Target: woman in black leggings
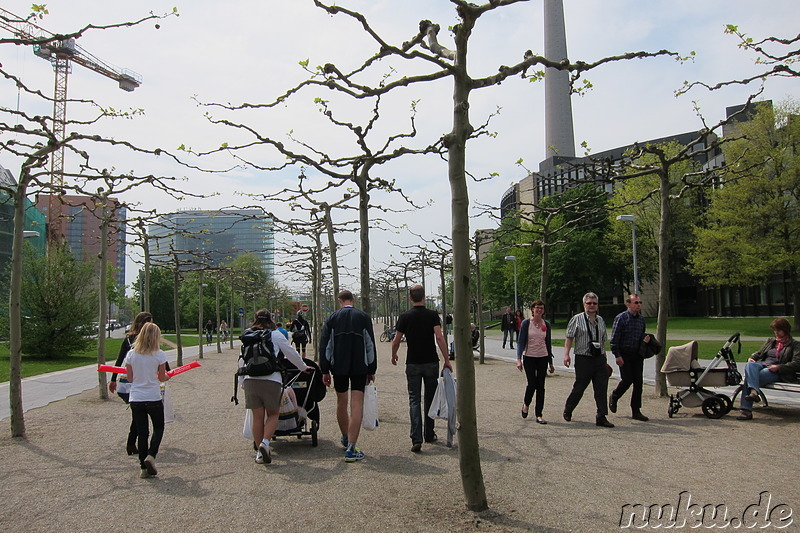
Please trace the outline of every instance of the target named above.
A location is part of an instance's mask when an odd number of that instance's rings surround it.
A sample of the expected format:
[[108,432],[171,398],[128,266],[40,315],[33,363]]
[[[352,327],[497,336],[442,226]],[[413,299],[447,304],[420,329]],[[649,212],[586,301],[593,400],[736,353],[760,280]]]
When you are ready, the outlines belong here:
[[530,405],[535,393],[536,398],[535,409],[536,422],[540,424],[546,424],[542,417],[545,393],[545,377],[549,366],[550,374],[554,372],[551,338],[551,325],[543,318],[545,306],[541,300],[536,300],[531,305],[532,317],[522,322],[517,342],[517,368],[521,371],[525,371],[527,381],[521,413],[522,418],[527,418]]

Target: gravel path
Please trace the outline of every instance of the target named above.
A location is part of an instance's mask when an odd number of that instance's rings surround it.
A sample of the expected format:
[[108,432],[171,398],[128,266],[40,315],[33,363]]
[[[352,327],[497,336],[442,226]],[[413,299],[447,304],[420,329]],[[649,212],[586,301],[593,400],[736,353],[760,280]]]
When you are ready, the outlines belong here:
[[[123,452],[130,412],[120,400],[100,401],[92,390],[26,413],[27,440],[10,439],[7,425],[0,439],[0,530],[8,532],[99,531],[354,531],[419,532],[476,531],[499,532],[617,532],[624,504],[677,504],[682,491],[694,503],[727,506],[728,518],[738,517],[766,491],[771,495],[770,510],[780,503],[800,512],[800,485],[791,459],[797,438],[800,409],[780,406],[757,410],[753,422],[738,422],[730,415],[718,420],[707,420],[698,409],[684,409],[673,419],[666,418],[666,400],[652,397],[652,389],[647,387],[644,410],[652,422],[634,422],[621,401],[620,412],[609,417],[616,429],[596,428],[590,389],[568,424],[560,415],[574,375],[560,371],[547,380],[546,426],[519,417],[524,378],[511,363],[493,360],[476,367],[481,462],[490,510],[477,514],[465,511],[457,448],[449,449],[442,444],[424,445],[422,454],[411,454],[403,367],[391,366],[389,343],[380,343],[378,377],[381,423],[376,431],[362,433],[359,444],[368,457],[360,463],[344,464],[334,412],[335,400],[332,391],[323,402],[319,447],[312,447],[309,439],[283,438],[274,444],[273,465],[255,465],[250,443],[241,437],[244,408],[230,403],[236,351],[207,354],[200,368],[172,379],[177,421],[168,424],[158,459],[159,477],[141,481],[136,459]],[[445,432],[442,420],[436,423],[441,438]],[[782,531],[799,531],[795,522]]]

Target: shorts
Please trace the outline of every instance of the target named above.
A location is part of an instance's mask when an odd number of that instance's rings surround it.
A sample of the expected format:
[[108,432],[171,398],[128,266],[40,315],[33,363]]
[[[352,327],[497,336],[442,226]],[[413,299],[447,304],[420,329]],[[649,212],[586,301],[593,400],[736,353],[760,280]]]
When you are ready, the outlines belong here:
[[333,375],[334,388],[337,393],[344,393],[350,390],[364,392],[367,380],[367,375],[350,376],[344,375]]
[[245,408],[250,409],[264,408],[267,410],[278,410],[280,407],[280,403],[282,392],[282,384],[274,381],[259,379],[246,379],[243,384],[243,388],[245,393]]

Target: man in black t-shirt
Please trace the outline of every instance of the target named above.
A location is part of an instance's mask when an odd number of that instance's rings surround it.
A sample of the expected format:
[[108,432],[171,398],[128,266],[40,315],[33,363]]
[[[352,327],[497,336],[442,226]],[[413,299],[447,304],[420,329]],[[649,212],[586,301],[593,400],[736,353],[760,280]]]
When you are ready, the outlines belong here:
[[[397,366],[400,341],[405,336],[407,347],[406,373],[409,398],[409,409],[411,424],[410,436],[412,441],[412,452],[421,452],[423,437],[425,442],[431,443],[437,440],[434,430],[434,420],[427,416],[436,390],[439,373],[437,345],[444,361],[444,367],[452,370],[445,339],[442,333],[440,317],[437,312],[426,308],[424,288],[420,285],[413,285],[408,294],[414,306],[399,317],[396,328],[398,333],[392,340],[392,364]],[[424,383],[424,411],[421,411],[422,384]]]

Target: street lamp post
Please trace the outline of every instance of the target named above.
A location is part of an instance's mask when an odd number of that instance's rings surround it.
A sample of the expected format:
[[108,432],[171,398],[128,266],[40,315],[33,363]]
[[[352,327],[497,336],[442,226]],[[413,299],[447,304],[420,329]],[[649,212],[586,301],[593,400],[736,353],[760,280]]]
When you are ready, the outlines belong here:
[[505,260],[509,261],[513,261],[514,267],[514,292],[515,294],[514,299],[515,305],[514,314],[519,308],[518,301],[517,278],[517,260],[516,256],[505,256]]
[[635,215],[629,214],[616,216],[616,220],[627,222],[631,222],[632,226],[632,241],[633,261],[634,283],[634,293],[638,295],[639,293],[639,283],[637,257],[637,247],[636,226]]

